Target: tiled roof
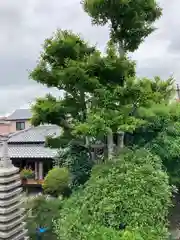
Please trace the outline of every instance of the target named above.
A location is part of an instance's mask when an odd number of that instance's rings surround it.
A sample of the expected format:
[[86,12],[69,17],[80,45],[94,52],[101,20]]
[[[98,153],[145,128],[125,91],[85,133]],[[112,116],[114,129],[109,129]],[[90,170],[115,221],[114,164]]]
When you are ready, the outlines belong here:
[[[52,158],[56,157],[57,149],[51,149],[44,146],[45,140],[47,136],[59,136],[61,132],[59,127],[55,125],[43,125],[41,126],[35,127],[31,127],[13,134],[9,135],[8,145],[10,158]],[[1,148],[2,146],[0,144],[0,158],[1,156]]]
[[[11,159],[16,158],[53,158],[56,156],[57,152],[57,150],[55,149],[46,148],[43,144],[10,144],[9,147],[9,155]],[[2,157],[1,155],[2,151],[0,146],[0,157]]]
[[40,125],[42,126],[35,127],[31,127],[27,129],[23,130],[13,134],[11,134],[10,139],[9,137],[8,143],[32,143],[45,142],[46,137],[49,136],[59,136],[61,132],[60,127],[55,125]]
[[18,109],[16,110],[12,113],[12,114],[7,117],[7,120],[23,120],[30,119],[32,117],[32,113],[31,113],[30,109]]

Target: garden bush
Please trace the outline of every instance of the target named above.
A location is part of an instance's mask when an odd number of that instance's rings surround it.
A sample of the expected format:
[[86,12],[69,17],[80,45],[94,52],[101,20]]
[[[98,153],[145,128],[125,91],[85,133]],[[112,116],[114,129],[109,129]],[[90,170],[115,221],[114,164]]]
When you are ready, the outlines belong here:
[[[171,189],[168,182],[168,176],[161,168],[161,162],[159,158],[146,150],[141,149],[134,151],[129,151],[113,161],[98,165],[93,168],[92,175],[88,182],[85,184],[85,188],[78,191],[74,192],[72,196],[64,202],[59,218],[55,223],[55,231],[58,236],[58,239],[65,240],[77,239],[78,240],[89,240],[93,239],[112,240],[120,239],[125,240],[156,240],[164,240],[168,238],[168,234],[166,218],[171,201]],[[126,224],[126,230],[119,230],[120,223]],[[94,233],[94,238],[92,237]]]
[[52,199],[54,200],[48,199],[42,195],[43,196],[39,196],[31,198],[26,202],[25,203],[25,207],[27,214],[26,220],[28,232],[28,234],[31,240],[35,240],[37,239],[36,232],[36,228],[41,227],[45,227],[48,229],[46,233],[43,234],[43,238],[44,240],[48,239],[55,240],[58,238],[56,236],[53,232],[53,220],[56,220],[58,216],[58,213],[61,208],[62,202],[58,199]]
[[43,186],[44,193],[47,194],[52,195],[50,196],[58,197],[59,195],[66,196],[66,194],[70,191],[69,188],[70,178],[70,174],[67,168],[63,167],[64,168],[55,167],[54,168],[50,170],[45,178]]
[[30,179],[34,179],[35,175],[34,171],[30,168],[25,168],[21,170],[20,175],[21,179],[24,180]]
[[69,145],[68,147],[62,150],[60,150],[58,159],[55,161],[55,165],[63,166],[68,168],[70,172],[72,177],[72,181],[71,186],[72,188],[76,188],[77,186],[82,185],[89,179],[91,171],[93,165],[93,161],[91,159],[88,149],[82,146],[73,145]]

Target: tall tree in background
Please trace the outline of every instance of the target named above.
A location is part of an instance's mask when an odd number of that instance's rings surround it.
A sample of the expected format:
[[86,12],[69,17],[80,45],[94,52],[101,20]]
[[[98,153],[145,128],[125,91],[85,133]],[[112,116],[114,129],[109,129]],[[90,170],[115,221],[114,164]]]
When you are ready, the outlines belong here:
[[32,124],[37,125],[44,123],[56,124],[63,128],[64,134],[59,138],[60,142],[58,144],[57,139],[49,141],[53,145],[60,146],[65,145],[70,142],[73,144],[86,145],[85,137],[81,135],[78,139],[74,133],[78,125],[86,122],[88,113],[92,106],[94,106],[94,99],[96,98],[100,102],[100,93],[105,93],[105,91],[119,85],[123,85],[125,75],[128,78],[134,76],[135,72],[134,66],[134,62],[130,61],[126,58],[120,58],[116,55],[112,56],[108,53],[104,56],[94,47],[90,46],[79,37],[79,36],[67,31],[58,31],[52,38],[45,41],[44,47],[40,57],[40,60],[37,66],[32,72],[30,76],[32,79],[49,87],[55,87],[64,93],[63,99],[57,99],[49,94],[44,98],[39,98],[33,108]]
[[[110,30],[110,36],[111,40],[115,43],[119,53],[119,57],[125,56],[129,52],[133,52],[138,49],[139,45],[143,42],[145,38],[155,30],[153,23],[161,16],[162,12],[161,8],[158,5],[155,0],[151,1],[151,0],[144,2],[144,0],[137,1],[121,0],[116,1],[106,0],[108,1],[100,0],[83,0],[82,3],[84,10],[89,14],[92,19],[92,23],[96,25],[102,25],[100,26],[108,25]],[[121,133],[118,137],[119,148],[123,146],[124,139],[124,135],[121,131]],[[112,132],[109,132],[108,136],[110,148],[112,151],[113,140],[113,136]]]
[[[135,51],[139,45],[154,29],[152,25],[161,15],[161,10],[158,6],[155,1],[128,1],[124,0],[120,1],[102,1],[97,0],[89,1],[83,1],[83,6],[86,12],[92,17],[93,23],[102,25],[109,24],[110,28],[110,41],[107,47],[107,52],[104,56],[93,46],[91,46],[77,35],[68,31],[59,31],[51,38],[46,40],[37,66],[32,72],[30,76],[34,80],[49,87],[55,87],[65,93],[63,99],[57,99],[51,95],[38,99],[36,103],[33,107],[33,113],[32,124],[37,125],[44,123],[56,124],[63,128],[63,135],[58,139],[50,140],[49,144],[58,147],[70,142],[76,144],[85,146],[88,145],[87,135],[98,137],[99,133],[108,134],[109,157],[112,158],[113,148],[113,133],[119,131],[124,132],[127,128],[134,129],[143,123],[142,119],[132,116],[132,114],[139,104],[144,101],[144,96],[149,101],[152,97],[151,93],[145,90],[150,83],[135,79],[135,63],[126,56],[129,51]],[[121,139],[120,144],[122,146],[123,139]],[[91,128],[88,127],[91,123]]]
[[[57,31],[52,38],[45,40],[45,41],[38,65],[31,73],[30,77],[34,80],[49,87],[54,87],[63,92],[64,95],[60,100],[48,94],[45,98],[39,98],[33,108],[34,116],[33,114],[32,122],[35,126],[45,122],[59,125],[64,131],[61,137],[61,146],[70,142],[68,141],[74,140],[72,133],[73,126],[76,120],[84,122],[86,120],[88,95],[95,90],[93,89],[98,87],[98,82],[95,77],[89,77],[86,71],[87,59],[91,58],[94,56],[99,55],[98,51],[92,46],[90,46],[77,35],[67,31]],[[53,141],[52,145],[60,146],[57,139]]]
[[110,129],[113,133],[120,132],[125,132],[126,139],[125,137],[126,142],[129,134],[132,135],[134,131],[140,129],[144,129],[147,125],[149,120],[153,117],[155,113],[153,112],[157,105],[164,109],[168,104],[173,95],[174,91],[174,82],[172,78],[167,79],[166,81],[162,81],[160,78],[156,77],[153,79],[142,78],[144,79],[139,79],[132,77],[127,79],[123,86],[119,86],[115,88],[113,92],[106,89],[105,91],[101,90],[100,95],[99,93],[98,98],[94,97],[95,104],[91,108],[87,117],[87,121],[78,125],[76,129],[77,134],[97,136],[99,132],[103,133],[104,132],[108,134]]
[[118,44],[119,50],[122,55],[128,51],[132,52],[136,50],[146,37],[153,32],[155,28],[152,24],[160,17],[162,13],[162,9],[160,8],[155,0],[146,0],[148,1],[141,0],[137,0],[133,1],[129,0],[114,0],[116,1],[108,0],[83,0],[82,3],[84,9],[89,15],[92,19],[92,24],[104,26],[104,25],[108,24],[110,31],[110,36],[113,41]]

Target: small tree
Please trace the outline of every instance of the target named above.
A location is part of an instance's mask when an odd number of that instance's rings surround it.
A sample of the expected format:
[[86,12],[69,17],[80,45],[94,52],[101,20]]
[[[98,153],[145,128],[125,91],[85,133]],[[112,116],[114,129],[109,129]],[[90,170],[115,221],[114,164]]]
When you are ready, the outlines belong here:
[[70,175],[68,169],[64,167],[65,168],[63,168],[56,167],[51,170],[50,170],[45,178],[45,180],[43,186],[44,193],[49,194],[53,196],[57,197],[60,195],[65,196],[67,193],[69,189],[70,179]]
[[[62,205],[62,202],[58,200],[60,199],[55,199],[51,200],[42,195],[43,196],[38,196],[31,198],[28,199],[25,203],[25,209],[27,212],[26,216],[26,220],[28,232],[28,236],[29,236],[31,240],[37,240],[36,229],[40,227],[44,227],[47,228],[47,232],[43,234],[43,239],[46,240],[50,239],[52,240],[56,240],[57,238],[53,231],[53,221],[57,219],[58,219],[60,210]],[[32,214],[28,214],[28,212],[30,213]]]
[[91,158],[90,154],[88,151],[88,149],[83,146],[73,145],[69,145],[68,147],[63,150],[60,150],[59,155],[56,160],[55,164],[60,166],[62,167],[66,167],[68,168],[72,178],[71,185],[72,188],[77,187],[80,185],[82,185],[89,179],[91,172],[92,167],[94,163]]

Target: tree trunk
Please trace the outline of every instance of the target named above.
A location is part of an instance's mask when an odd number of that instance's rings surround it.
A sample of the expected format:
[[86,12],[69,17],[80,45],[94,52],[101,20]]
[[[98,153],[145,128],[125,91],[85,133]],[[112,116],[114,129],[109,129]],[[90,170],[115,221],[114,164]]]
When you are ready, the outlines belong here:
[[124,147],[124,132],[120,132],[119,134],[118,132],[117,141],[117,154],[119,154]]
[[118,49],[120,57],[124,57],[125,55],[125,53],[121,44],[120,43]]
[[113,135],[112,130],[110,130],[107,136],[107,141],[108,155],[108,160],[111,160],[113,157],[114,150]]
[[[82,105],[82,117],[81,121],[84,122],[86,121],[88,112],[89,111],[88,107],[86,103],[86,99],[85,92],[83,91],[81,92],[80,93],[80,97]],[[85,145],[88,149],[90,143],[89,138],[87,135],[85,138]]]
[[[117,134],[117,154],[121,153],[120,152],[124,147],[124,132],[120,132],[118,133]],[[119,50],[118,48],[119,52],[119,54],[122,58],[123,57],[125,56],[125,52],[123,47],[123,43],[120,42],[119,45]]]

